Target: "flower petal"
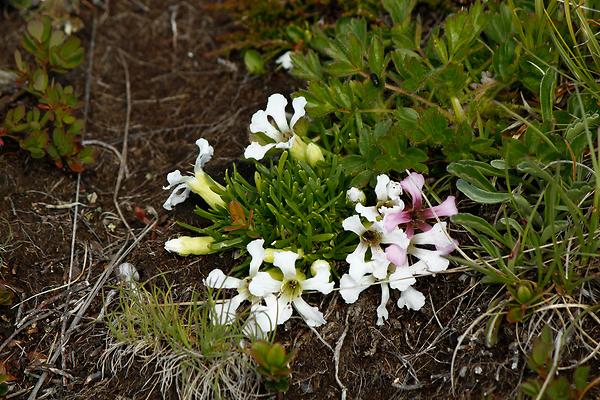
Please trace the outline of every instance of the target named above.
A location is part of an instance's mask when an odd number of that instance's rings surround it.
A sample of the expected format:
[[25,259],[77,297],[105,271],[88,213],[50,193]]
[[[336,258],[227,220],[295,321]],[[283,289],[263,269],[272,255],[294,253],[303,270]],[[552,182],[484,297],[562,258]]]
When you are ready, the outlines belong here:
[[412,221],[412,214],[408,211],[401,211],[399,212],[395,212],[385,213],[383,220],[385,229],[387,231],[393,231],[397,226],[401,224],[406,224]]
[[383,325],[385,320],[389,319],[389,314],[386,307],[388,301],[390,296],[389,293],[389,288],[387,283],[381,283],[382,296],[380,304],[377,308],[377,313],[378,319],[376,325]]
[[456,248],[457,244],[449,235],[446,229],[446,225],[445,221],[440,223],[437,223],[430,229],[426,232],[416,234],[411,238],[411,243],[416,244],[429,244],[434,245],[439,252],[445,255],[449,254]]
[[390,262],[387,257],[385,253],[380,246],[371,246],[372,258],[372,273],[375,278],[382,280],[387,278],[388,273],[388,269]]
[[317,269],[316,275],[311,278],[302,281],[302,286],[303,290],[315,290],[325,294],[331,293],[334,287],[334,283],[329,281],[330,279],[330,274],[329,270],[325,270],[321,268],[322,269]]
[[290,303],[282,300],[273,295],[270,295],[264,298],[265,306],[259,307],[256,308],[256,320],[261,329],[266,332],[270,332],[275,329],[275,326],[286,322],[291,316],[293,311]]
[[424,306],[425,302],[425,296],[421,292],[417,290],[412,287],[410,287],[403,291],[402,291],[401,295],[397,302],[399,308],[405,307],[408,309],[412,309],[416,311],[420,310]]
[[281,290],[282,282],[272,278],[270,274],[266,272],[262,271],[257,273],[252,279],[248,285],[248,289],[252,295],[260,297],[264,297],[268,295],[268,294],[277,293]]
[[443,257],[441,252],[430,250],[417,248],[413,248],[408,252],[412,255],[418,258],[427,265],[427,271],[434,273],[446,270],[449,265],[449,260]]
[[352,216],[345,219],[342,223],[343,228],[347,231],[351,231],[360,236],[367,231],[365,227],[363,225],[360,220],[360,217],[357,215],[352,215]]
[[264,239],[257,239],[247,244],[247,250],[251,257],[251,260],[249,268],[249,276],[252,277],[256,275],[260,266],[263,263],[265,255],[264,243]]
[[273,265],[279,268],[283,273],[285,279],[292,279],[296,278],[297,274],[296,270],[295,263],[299,257],[297,253],[290,251],[276,251],[274,255]]
[[418,173],[412,172],[409,176],[402,181],[401,185],[404,191],[408,192],[412,200],[413,208],[415,210],[421,209],[422,205],[422,189],[424,185],[424,176]]
[[356,212],[366,219],[371,222],[375,222],[379,217],[380,219],[380,214],[378,211],[376,206],[366,207],[362,205],[364,204],[358,203],[357,203],[355,207]]
[[368,288],[375,282],[375,278],[371,275],[367,275],[363,276],[356,280],[352,278],[352,276],[348,274],[344,274],[340,280],[340,294],[346,303],[349,304],[354,303],[358,298],[361,293]]
[[354,303],[358,298],[361,293],[368,288],[375,282],[375,278],[371,275],[367,275],[363,276],[358,279],[354,279],[348,274],[344,274],[340,280],[340,294],[346,303],[349,304]]
[[213,269],[203,281],[204,285],[210,288],[221,289],[236,289],[240,287],[242,280],[238,278],[227,276],[219,269]]
[[276,146],[276,144],[272,143],[264,145],[259,144],[258,142],[251,142],[246,148],[244,152],[244,157],[247,159],[252,159],[259,160],[263,159],[265,155],[268,151]]
[[366,201],[366,197],[363,191],[355,187],[351,187],[346,193],[346,198],[349,200],[354,203],[363,203]]
[[305,107],[307,103],[307,101],[305,97],[301,96],[297,97],[292,100],[292,105],[294,110],[294,114],[293,115],[290,122],[290,127],[293,131],[293,128],[298,120],[304,116],[306,112],[305,111]]
[[393,289],[397,289],[401,291],[405,290],[416,282],[416,279],[413,277],[411,269],[406,265],[397,267],[395,271],[390,275],[389,280],[389,286]]
[[393,264],[398,267],[403,266],[407,263],[407,249],[396,245],[391,245],[386,248],[385,252],[388,260]]
[[290,130],[287,120],[286,115],[285,109],[288,103],[287,99],[282,95],[278,93],[269,96],[265,113],[273,118],[280,132],[286,132]]
[[388,200],[387,186],[390,181],[390,179],[387,175],[383,174],[377,176],[377,181],[375,189],[375,193],[378,201],[383,201]]
[[264,110],[259,110],[253,114],[249,128],[252,133],[256,133],[261,132],[265,134],[276,142],[282,141],[282,134],[269,122],[268,115]]
[[214,313],[213,318],[216,318],[216,322],[220,324],[228,324],[232,323],[235,319],[237,310],[241,304],[246,298],[243,294],[239,294],[230,299],[217,301],[214,304]]
[[434,207],[423,210],[422,214],[421,214],[424,219],[433,219],[441,217],[452,216],[457,214],[458,212],[455,202],[455,196],[449,196],[442,203]]
[[214,149],[205,138],[200,138],[195,142],[199,149],[199,154],[196,160],[194,170],[196,172],[202,169],[207,162],[211,159],[214,153]]
[[385,244],[391,244],[396,245],[403,248],[408,248],[410,241],[404,231],[400,229],[396,229],[387,232],[382,228],[382,232],[381,242]]
[[163,204],[163,208],[170,211],[175,206],[185,201],[189,196],[190,190],[185,182],[175,187],[169,196]]
[[309,326],[316,327],[325,324],[326,322],[323,315],[320,310],[316,307],[310,305],[301,297],[297,297],[291,302],[296,310]]
[[292,51],[287,51],[280,56],[275,60],[276,64],[278,64],[282,66],[285,70],[291,70],[293,67],[293,65],[291,57]]

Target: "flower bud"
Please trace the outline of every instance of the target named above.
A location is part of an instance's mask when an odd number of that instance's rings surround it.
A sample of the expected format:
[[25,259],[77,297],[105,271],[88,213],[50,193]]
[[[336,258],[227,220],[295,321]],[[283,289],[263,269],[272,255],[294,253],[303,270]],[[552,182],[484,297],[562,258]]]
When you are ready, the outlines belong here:
[[195,237],[183,236],[178,238],[169,240],[170,241],[165,242],[165,249],[170,252],[174,252],[180,255],[185,256],[192,254],[195,255],[204,255],[213,253],[217,251],[210,246],[214,242],[214,238],[208,236],[202,237]]
[[307,146],[305,142],[299,137],[295,135],[294,140],[290,149],[289,150],[290,153],[293,158],[298,161],[307,161],[306,158],[306,152]]
[[195,179],[190,180],[188,183],[189,188],[203,198],[209,206],[215,210],[226,207],[225,201],[212,189],[224,190],[224,188],[203,171],[201,170],[195,172]]
[[327,271],[328,273],[331,271],[331,267],[329,263],[324,260],[321,259],[314,261],[311,266],[311,272],[312,276],[314,276],[318,274],[316,273]]
[[317,145],[313,143],[309,143],[306,149],[306,158],[309,165],[314,166],[320,161],[324,161],[324,157],[321,148]]
[[351,187],[346,193],[346,198],[353,203],[359,203],[364,204],[366,200],[366,196],[363,191],[355,187]]

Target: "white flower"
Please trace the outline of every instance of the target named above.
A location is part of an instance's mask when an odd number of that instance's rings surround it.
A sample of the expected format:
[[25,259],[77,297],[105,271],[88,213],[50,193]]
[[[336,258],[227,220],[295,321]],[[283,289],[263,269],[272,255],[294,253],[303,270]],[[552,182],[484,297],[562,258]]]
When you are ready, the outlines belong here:
[[275,62],[280,65],[286,70],[291,70],[293,67],[293,65],[291,57],[292,51],[287,51],[277,58]]
[[[368,273],[372,273],[375,278],[380,279],[387,278],[389,262],[381,245],[384,244],[394,245],[401,249],[407,249],[409,242],[407,237],[401,229],[396,229],[389,232],[385,231],[381,221],[377,221],[373,222],[367,227],[362,223],[358,215],[354,215],[345,219],[342,224],[343,228],[347,231],[351,231],[360,237],[360,242],[354,251],[345,258],[350,265],[349,272],[353,279],[359,281],[360,277]],[[371,260],[365,260],[367,250],[371,251]]]
[[401,199],[402,189],[400,182],[392,181],[387,175],[383,174],[378,176],[377,177],[377,183],[375,188],[375,192],[377,200],[377,204],[374,206],[367,207],[362,204],[356,204],[355,209],[357,213],[358,213],[369,221],[373,222],[381,219],[386,214],[393,212],[398,212],[404,210],[404,203]]
[[[444,257],[455,249],[457,245],[455,241],[450,238],[446,230],[446,222],[437,223],[428,231],[416,234],[410,239],[410,244],[405,249],[397,246],[389,246],[386,250],[387,259],[397,266],[403,266],[407,265],[407,254],[419,260],[409,267],[413,274],[423,275],[430,274],[446,270],[449,265],[449,260]],[[432,250],[424,248],[416,247],[419,246],[435,246],[436,250]]]
[[172,207],[185,201],[189,195],[191,190],[198,194],[214,209],[225,206],[224,200],[212,189],[224,190],[224,188],[203,171],[203,167],[213,156],[214,150],[207,140],[200,138],[195,142],[199,149],[199,154],[196,160],[194,168],[194,175],[189,176],[181,174],[180,170],[175,170],[167,175],[168,185],[162,189],[173,191],[163,205],[166,210],[172,210]]
[[396,271],[382,279],[377,278],[371,274],[366,274],[356,280],[349,274],[344,274],[340,280],[340,293],[345,302],[349,304],[354,303],[362,292],[369,287],[378,284],[382,292],[381,300],[377,310],[377,325],[382,325],[389,316],[387,305],[390,295],[389,288],[400,290],[402,293],[400,298],[402,298],[404,292],[413,288],[410,286],[416,282],[410,271],[406,268],[396,267]]
[[[301,316],[309,326],[320,326],[326,322],[321,312],[315,307],[309,305],[302,297],[303,292],[307,290],[315,290],[328,295],[333,289],[334,282],[330,282],[330,267],[328,263],[322,260],[315,261],[312,267],[313,277],[307,279],[295,269],[295,263],[299,256],[298,254],[290,251],[276,251],[274,255],[273,265],[281,271],[281,279],[274,278],[270,273],[262,271],[257,273],[249,285],[249,292],[256,296],[264,297],[267,309],[266,318],[256,321],[265,332],[273,330],[274,326],[281,324],[288,320],[292,314],[292,306]],[[268,296],[274,293],[277,297]]]
[[425,302],[425,296],[421,292],[417,290],[412,287],[408,287],[406,290],[402,291],[401,295],[397,302],[397,306],[400,308],[405,307],[408,309],[412,309],[416,311],[420,310],[424,306]]
[[[260,298],[251,294],[248,288],[250,283],[258,272],[259,268],[263,261],[265,252],[263,247],[264,239],[257,239],[247,244],[247,249],[252,258],[249,269],[249,273],[247,277],[243,279],[225,275],[219,268],[212,270],[203,282],[206,287],[220,290],[223,289],[237,289],[237,295],[230,299],[215,301],[214,310],[220,324],[228,324],[234,321],[237,310],[242,303],[247,300],[254,304],[259,302]],[[259,309],[255,307],[255,312]]]
[[[285,111],[288,101],[283,95],[277,93],[269,96],[266,109],[257,111],[252,117],[250,128],[251,133],[262,133],[272,140],[272,143],[262,144],[256,141],[252,141],[246,149],[244,153],[245,158],[252,158],[260,161],[271,148],[290,149],[297,142],[303,144],[302,139],[295,135],[293,129],[297,121],[305,115],[305,107],[307,103],[306,99],[303,97],[294,98],[292,102],[294,113],[288,124],[287,116]],[[269,117],[275,122],[276,127],[270,122]]]
[[363,191],[355,187],[351,187],[346,193],[346,198],[353,203],[363,203],[366,201],[366,197]]

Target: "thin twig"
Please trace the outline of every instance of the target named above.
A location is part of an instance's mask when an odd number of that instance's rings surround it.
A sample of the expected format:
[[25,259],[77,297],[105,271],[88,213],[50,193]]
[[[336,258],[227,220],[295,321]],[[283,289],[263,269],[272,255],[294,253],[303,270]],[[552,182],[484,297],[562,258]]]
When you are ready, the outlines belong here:
[[118,194],[126,169],[128,145],[128,137],[130,124],[131,110],[131,87],[128,66],[123,53],[119,52],[119,58],[124,70],[125,76],[126,100],[126,118],[123,136],[123,141],[119,171],[113,194],[113,201],[121,220],[132,236],[135,238],[136,236],[132,229],[124,217],[118,202]]

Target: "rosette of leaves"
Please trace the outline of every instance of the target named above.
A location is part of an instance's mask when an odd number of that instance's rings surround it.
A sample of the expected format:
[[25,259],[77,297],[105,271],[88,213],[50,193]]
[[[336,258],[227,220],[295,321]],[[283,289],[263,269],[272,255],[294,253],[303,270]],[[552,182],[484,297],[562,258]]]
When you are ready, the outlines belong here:
[[263,340],[259,340],[252,343],[250,353],[257,364],[257,370],[265,380],[265,386],[267,390],[275,392],[284,392],[288,390],[289,386],[289,379],[291,375],[291,371],[290,364],[297,352],[293,351],[288,353],[282,345],[278,343],[273,343]]
[[[337,157],[333,156],[314,169],[304,162],[296,162],[288,157],[289,152],[283,152],[278,161],[272,161],[268,166],[256,163],[256,169],[253,184],[243,177],[236,169],[225,177],[225,193],[219,193],[228,206],[217,210],[207,210],[196,206],[195,213],[211,223],[207,228],[198,228],[185,224],[180,224],[185,227],[214,238],[213,249],[236,248],[245,253],[248,242],[261,237],[270,247],[288,249],[302,253],[307,266],[317,259],[342,260],[353,250],[351,244],[354,238],[343,230],[341,222],[346,216],[351,214],[353,205],[348,203],[346,197],[349,181]],[[249,260],[239,265],[236,270],[247,268]]]
[[25,60],[19,50],[15,50],[15,62],[19,76],[18,80],[24,89],[34,97],[37,104],[31,107],[22,104],[8,111],[2,125],[0,136],[6,136],[17,140],[22,148],[30,153],[33,158],[41,158],[48,155],[60,169],[66,163],[72,171],[79,172],[83,170],[84,166],[94,161],[93,149],[81,145],[81,132],[83,128],[83,121],[74,115],[78,105],[78,99],[72,86],[64,86],[55,80],[54,74],[62,74],[76,67],[83,61],[84,53],[78,38],[71,36],[67,37],[60,31],[53,29],[50,18],[45,17],[40,20],[34,20],[29,22],[21,43],[24,50],[33,57],[34,62],[30,63]]

